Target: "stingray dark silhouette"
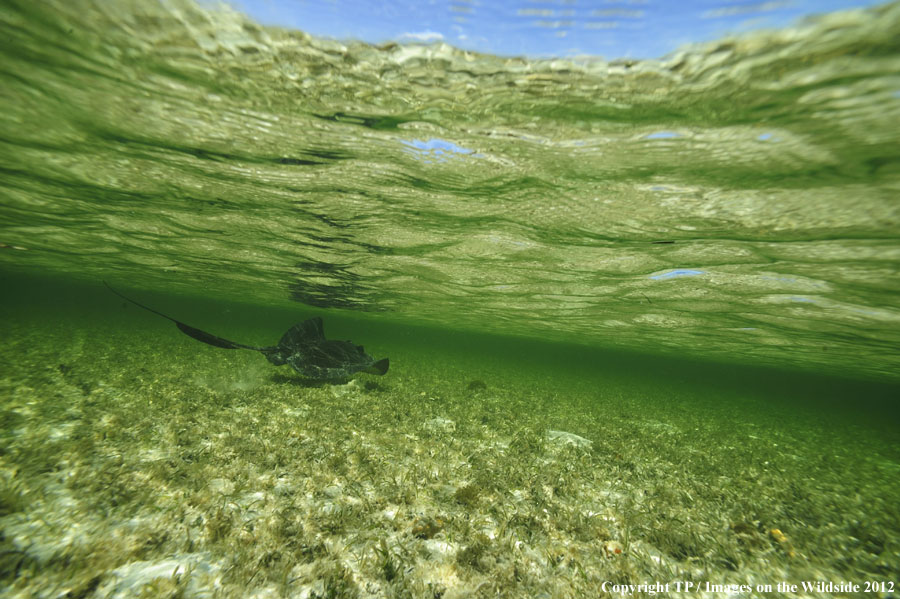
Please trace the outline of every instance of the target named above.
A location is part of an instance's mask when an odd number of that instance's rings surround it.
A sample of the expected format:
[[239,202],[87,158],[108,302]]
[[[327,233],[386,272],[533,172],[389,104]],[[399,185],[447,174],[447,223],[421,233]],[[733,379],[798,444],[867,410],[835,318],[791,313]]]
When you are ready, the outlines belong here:
[[281,338],[276,346],[258,347],[237,343],[197,329],[138,302],[117,291],[104,281],[107,288],[121,298],[139,307],[171,321],[185,334],[201,342],[224,349],[245,349],[262,352],[270,362],[276,365],[288,364],[305,377],[317,380],[336,380],[345,379],[359,371],[383,376],[389,369],[389,358],[377,360],[365,353],[364,348],[349,341],[329,340],[325,338],[322,319],[318,317],[308,319],[291,327]]

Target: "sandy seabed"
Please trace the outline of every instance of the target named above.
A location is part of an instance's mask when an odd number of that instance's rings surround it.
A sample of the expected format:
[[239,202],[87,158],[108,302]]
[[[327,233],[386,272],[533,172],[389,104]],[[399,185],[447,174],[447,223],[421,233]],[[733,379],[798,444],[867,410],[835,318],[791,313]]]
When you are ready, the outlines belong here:
[[406,597],[423,598],[498,597],[548,598],[567,597],[647,596],[666,583],[673,597],[676,582],[719,585],[699,597],[749,596],[739,586],[809,581],[889,581],[900,569],[900,465],[894,427],[875,428],[803,403],[775,402],[743,393],[675,382],[576,376],[551,369],[518,367],[484,356],[454,356],[389,346],[392,369],[385,377],[361,375],[345,384],[313,384],[251,352],[231,352],[200,345],[164,324],[126,331],[118,324],[30,323],[18,318],[2,322],[0,391],[0,587],[9,598],[176,597]]

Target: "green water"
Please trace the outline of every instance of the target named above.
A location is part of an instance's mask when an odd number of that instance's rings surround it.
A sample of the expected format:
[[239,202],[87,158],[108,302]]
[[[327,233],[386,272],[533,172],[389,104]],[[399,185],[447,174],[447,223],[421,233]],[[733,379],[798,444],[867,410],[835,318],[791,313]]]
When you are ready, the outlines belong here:
[[[582,598],[626,596],[603,584],[870,582],[875,592],[839,590],[834,596],[894,596],[900,566],[900,413],[900,201],[900,4],[822,17],[791,28],[692,47],[659,61],[530,60],[479,55],[442,46],[341,44],[255,24],[229,11],[172,2],[3,2],[0,18],[0,595],[19,598],[244,597]],[[345,384],[309,381],[253,352],[205,346],[161,318],[108,293],[104,280],[143,303],[214,335],[255,346],[273,345],[288,327],[314,315],[323,317],[328,338],[352,340],[392,365],[384,378],[362,374]],[[822,596],[774,591],[763,596]]]
[[688,49],[659,62],[535,61],[472,54],[443,46],[373,46],[317,40],[298,32],[261,27],[234,13],[201,10],[186,2],[132,2],[9,2],[0,11],[2,28],[0,266],[10,272],[37,272],[94,282],[105,279],[136,288],[284,306],[288,301],[367,312],[375,319],[646,351],[896,378],[900,361],[898,158],[900,154],[900,6],[832,15],[787,31],[757,34]]
[[[841,581],[895,586],[900,564],[900,446],[896,384],[644,354],[346,317],[297,306],[284,309],[143,291],[140,300],[226,338],[265,346],[302,318],[324,313],[326,334],[363,343],[374,357],[390,356],[392,369],[383,378],[362,374],[348,384],[312,383],[254,353],[208,347],[180,333],[172,323],[134,307],[95,285],[62,284],[58,278],[12,277],[0,314],[0,556],[0,589],[11,598],[74,596],[99,599],[206,597],[364,598],[623,597],[603,584],[811,584]],[[838,597],[892,596],[856,590],[829,593]],[[771,596],[822,596],[771,591]]]

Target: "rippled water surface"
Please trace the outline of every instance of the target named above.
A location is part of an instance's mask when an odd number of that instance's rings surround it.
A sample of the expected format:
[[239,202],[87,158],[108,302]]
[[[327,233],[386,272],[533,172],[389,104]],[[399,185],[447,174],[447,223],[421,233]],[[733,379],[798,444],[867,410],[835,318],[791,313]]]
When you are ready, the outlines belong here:
[[375,318],[617,347],[894,377],[900,365],[900,202],[900,4],[827,16],[793,28],[692,47],[658,62],[530,60],[473,54],[442,45],[367,45],[318,40],[299,32],[259,26],[235,13],[178,2],[134,2],[7,2],[0,10],[2,61],[0,91],[0,268],[94,281],[106,279],[133,287],[283,306],[287,299],[314,306],[364,311]]

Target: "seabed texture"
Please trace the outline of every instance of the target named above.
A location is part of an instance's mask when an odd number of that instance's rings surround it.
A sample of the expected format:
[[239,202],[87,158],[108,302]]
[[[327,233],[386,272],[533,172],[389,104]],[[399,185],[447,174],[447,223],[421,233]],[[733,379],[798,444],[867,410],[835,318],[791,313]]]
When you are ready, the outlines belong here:
[[634,584],[688,580],[727,584],[886,579],[900,571],[900,476],[895,427],[854,419],[834,406],[761,397],[701,381],[576,375],[532,361],[515,367],[489,357],[365,343],[374,356],[390,355],[393,370],[383,378],[361,375],[345,385],[312,384],[250,352],[231,352],[203,346],[164,322],[135,316],[133,311],[111,321],[30,321],[5,315],[0,343],[2,440],[0,456],[0,589],[8,598],[191,597],[253,598],[396,597],[432,598],[487,597],[559,598],[621,596],[603,590],[603,583]]

